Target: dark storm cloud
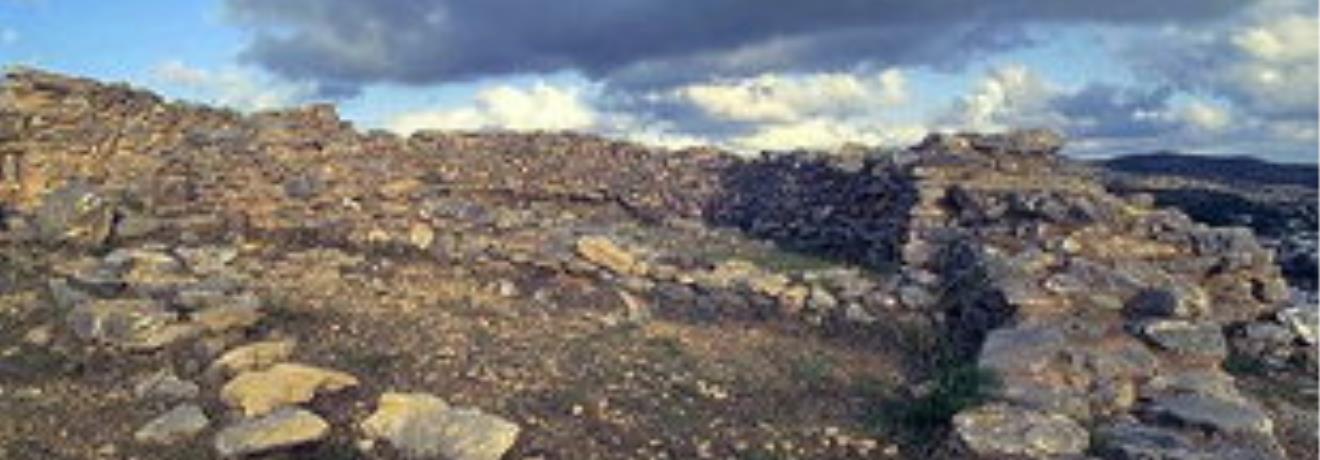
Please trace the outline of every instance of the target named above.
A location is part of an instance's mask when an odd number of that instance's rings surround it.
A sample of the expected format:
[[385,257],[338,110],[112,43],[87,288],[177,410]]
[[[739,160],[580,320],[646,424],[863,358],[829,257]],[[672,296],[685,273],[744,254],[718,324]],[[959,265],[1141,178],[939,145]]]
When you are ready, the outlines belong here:
[[1033,23],[1086,21],[1116,23],[1190,22],[1216,17],[1250,2],[1238,0],[1111,0],[1098,7],[1095,2],[1050,0],[830,0],[381,0],[227,0],[228,16],[253,34],[243,57],[288,78],[310,80],[339,89],[372,82],[434,83],[516,73],[579,70],[593,77],[632,86],[663,85],[711,75],[733,76],[769,70],[811,70],[854,67],[860,64],[894,65],[899,64],[952,65],[985,50],[1020,45],[1024,40],[1022,27]]

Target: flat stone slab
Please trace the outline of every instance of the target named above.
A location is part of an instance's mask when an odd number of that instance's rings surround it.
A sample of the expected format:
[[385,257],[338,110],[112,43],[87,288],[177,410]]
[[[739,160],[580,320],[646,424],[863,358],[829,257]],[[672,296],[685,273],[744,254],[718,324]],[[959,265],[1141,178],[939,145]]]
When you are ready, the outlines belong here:
[[246,416],[251,417],[266,414],[280,407],[307,402],[314,398],[317,394],[334,392],[359,385],[358,379],[350,374],[301,364],[289,363],[281,363],[263,371],[251,371],[243,373],[231,380],[221,389],[220,399],[231,407],[240,408]]
[[1158,398],[1152,403],[1151,410],[1159,416],[1187,425],[1212,429],[1218,431],[1227,433],[1272,434],[1273,424],[1267,413],[1245,401],[1228,400],[1206,395],[1191,393],[1179,393]]
[[224,353],[212,363],[210,367],[212,371],[232,374],[266,368],[290,358],[296,344],[294,340],[286,339],[250,343],[235,348]]
[[211,423],[200,407],[194,404],[189,403],[180,405],[152,420],[135,432],[134,437],[137,442],[152,444],[167,444],[189,440],[207,428]]
[[413,458],[459,460],[499,460],[514,443],[520,431],[519,426],[502,418],[475,409],[452,408],[441,399],[432,395],[419,393],[388,393],[381,395],[376,412],[361,424],[363,431],[373,438],[384,439]]
[[258,453],[310,443],[324,438],[331,428],[326,421],[309,411],[297,408],[282,408],[262,417],[246,420],[223,429],[216,436],[214,444],[215,449],[220,456],[228,458]]
[[1078,455],[1085,451],[1090,442],[1088,431],[1068,416],[1040,412],[999,403],[995,403],[959,413],[954,419],[954,431],[960,443],[974,455],[984,458],[1053,458],[1057,456]]
[[1228,345],[1221,326],[1217,323],[1207,322],[1194,322],[1178,320],[1157,320],[1140,323],[1137,327],[1139,335],[1157,347],[1161,349],[1184,355],[1197,355],[1222,359],[1228,355]]

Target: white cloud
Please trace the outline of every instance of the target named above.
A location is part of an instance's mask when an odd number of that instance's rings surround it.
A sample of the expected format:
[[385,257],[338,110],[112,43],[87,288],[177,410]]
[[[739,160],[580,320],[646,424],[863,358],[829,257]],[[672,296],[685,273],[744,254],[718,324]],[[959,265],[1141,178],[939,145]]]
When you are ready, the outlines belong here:
[[1202,131],[1220,131],[1228,127],[1231,120],[1230,114],[1226,108],[1214,105],[1201,101],[1193,101],[1177,110],[1177,119],[1183,126]]
[[1211,85],[1217,85],[1246,104],[1264,112],[1291,112],[1315,110],[1317,99],[1317,53],[1320,49],[1320,35],[1317,31],[1317,17],[1292,14],[1257,23],[1231,32],[1224,38],[1236,52],[1234,58],[1223,63],[1221,69],[1206,69]]
[[164,83],[177,86],[186,90],[196,97],[217,104],[247,111],[264,110],[285,107],[298,104],[311,98],[316,90],[309,84],[301,84],[272,79],[250,70],[238,68],[228,68],[216,71],[193,67],[181,61],[172,60],[161,63],[151,70],[153,77]]
[[978,131],[997,131],[1012,127],[1020,127],[1026,124],[1036,124],[1041,125],[1057,123],[1057,117],[1052,117],[1046,111],[1049,101],[1060,94],[1060,89],[1048,82],[1028,67],[1018,64],[1011,64],[992,70],[977,83],[972,91],[957,101],[949,114],[944,116],[944,122],[952,124],[955,129]]
[[731,148],[741,151],[784,150],[801,148],[812,149],[833,150],[850,143],[874,146],[910,145],[918,141],[927,133],[925,128],[917,124],[905,125],[883,125],[877,122],[871,123],[852,122],[821,118],[817,118],[792,123],[772,124],[760,126],[750,133],[730,139],[726,145]]
[[821,73],[800,75],[763,74],[757,77],[728,81],[692,84],[673,90],[673,99],[693,106],[709,117],[718,120],[753,123],[790,123],[822,116],[838,116],[880,107],[895,106],[907,100],[906,79],[900,70],[890,69],[875,74]]
[[209,72],[199,69],[191,67],[181,61],[175,60],[171,60],[158,64],[153,70],[153,75],[157,78],[169,83],[187,86],[201,86],[206,84],[211,77]]
[[501,85],[484,89],[477,93],[473,104],[459,108],[419,111],[397,114],[386,123],[389,130],[405,134],[425,129],[468,130],[589,130],[596,126],[598,116],[595,109],[584,98],[582,88],[553,86],[545,83],[538,83],[529,88]]
[[1317,60],[1320,55],[1320,21],[1317,17],[1314,0],[1261,0],[1236,17],[1211,27],[1167,27],[1153,34],[1131,33],[1120,50],[1143,80],[1161,81],[1188,94],[1222,100],[1223,116],[1191,106],[1183,107],[1181,115],[1186,122],[1220,135],[1217,141],[1242,145],[1243,153],[1270,154],[1292,160],[1315,160],[1316,125],[1320,96]]

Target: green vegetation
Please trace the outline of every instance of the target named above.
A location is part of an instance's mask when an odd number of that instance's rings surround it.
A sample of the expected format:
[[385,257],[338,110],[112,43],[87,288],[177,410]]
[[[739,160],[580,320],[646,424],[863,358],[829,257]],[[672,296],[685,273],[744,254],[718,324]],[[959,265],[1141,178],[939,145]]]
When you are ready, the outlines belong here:
[[836,369],[839,365],[828,356],[816,354],[805,354],[797,357],[792,361],[791,374],[795,381],[810,389],[821,389],[828,388],[835,378]]
[[999,385],[997,377],[992,373],[973,365],[962,365],[941,369],[932,381],[928,392],[910,397],[893,397],[883,400],[868,413],[865,421],[873,430],[893,436],[904,443],[917,448],[932,448],[931,444],[944,438],[943,433],[948,430],[953,416],[966,409],[987,403]]

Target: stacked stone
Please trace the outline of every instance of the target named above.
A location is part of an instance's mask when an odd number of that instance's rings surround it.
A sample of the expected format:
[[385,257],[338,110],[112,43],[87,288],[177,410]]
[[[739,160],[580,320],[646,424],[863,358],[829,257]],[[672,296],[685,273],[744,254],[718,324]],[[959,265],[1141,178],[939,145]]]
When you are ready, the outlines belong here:
[[1107,194],[1087,177],[1064,173],[1053,153],[1060,145],[1057,137],[1029,131],[1010,135],[934,137],[915,149],[920,156],[913,168],[921,198],[914,210],[906,256],[911,267],[933,267],[946,294],[940,301],[951,331],[968,340],[984,339],[977,354],[979,366],[999,376],[998,403],[964,412],[955,418],[957,445],[970,456],[1048,458],[1094,452],[1120,458],[1282,458],[1267,413],[1236,389],[1233,377],[1219,369],[1227,351],[1223,328],[1271,310],[1285,291],[1271,257],[1245,232],[1197,226],[1175,212],[1153,210]]

